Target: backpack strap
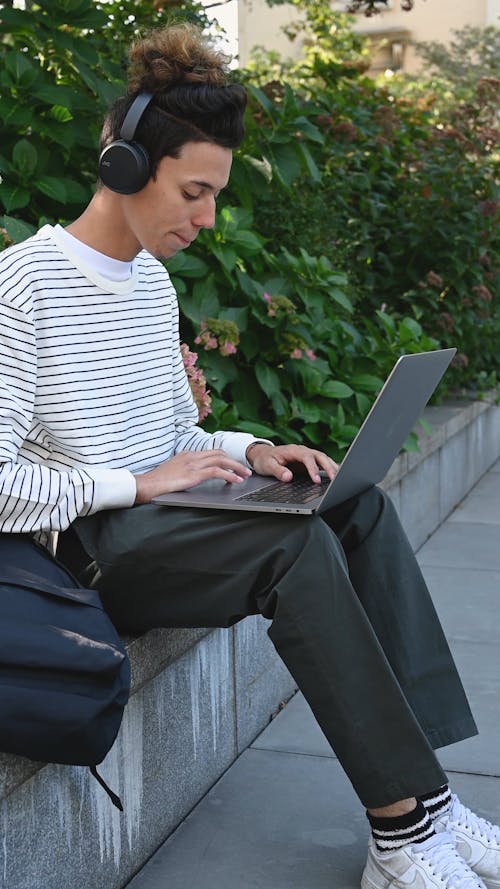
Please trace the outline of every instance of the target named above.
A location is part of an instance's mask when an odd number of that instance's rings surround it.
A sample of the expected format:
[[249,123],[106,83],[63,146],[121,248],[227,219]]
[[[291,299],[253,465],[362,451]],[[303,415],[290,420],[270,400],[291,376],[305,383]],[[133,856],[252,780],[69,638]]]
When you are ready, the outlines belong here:
[[119,796],[112,791],[98,772],[96,767],[97,766],[93,765],[89,767],[90,771],[93,776],[103,788],[106,792],[114,805],[119,809],[119,811],[123,812],[123,806]]

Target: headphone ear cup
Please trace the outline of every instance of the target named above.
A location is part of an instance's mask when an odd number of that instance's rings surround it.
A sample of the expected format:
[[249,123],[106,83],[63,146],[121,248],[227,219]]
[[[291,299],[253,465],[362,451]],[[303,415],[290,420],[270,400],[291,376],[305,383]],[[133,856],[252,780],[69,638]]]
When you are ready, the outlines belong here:
[[122,194],[135,194],[144,188],[150,177],[150,162],[148,152],[140,143],[131,141],[118,140],[113,142],[102,151],[99,160],[99,175],[103,184],[112,191]]

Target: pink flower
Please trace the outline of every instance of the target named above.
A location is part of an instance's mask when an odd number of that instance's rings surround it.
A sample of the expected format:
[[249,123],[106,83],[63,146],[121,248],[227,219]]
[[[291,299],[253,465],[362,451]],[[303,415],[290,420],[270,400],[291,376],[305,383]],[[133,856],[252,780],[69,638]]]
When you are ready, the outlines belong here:
[[306,349],[305,352],[306,356],[312,361],[316,360],[317,358],[317,356],[312,349]]
[[269,293],[265,292],[264,291],[263,296],[264,300],[268,303],[270,303],[272,299],[271,295]]
[[228,356],[237,352],[237,349],[233,342],[227,342],[222,344],[219,350],[221,355]]
[[195,339],[195,343],[198,345],[203,345],[204,350],[217,349],[219,344],[217,338],[211,334],[210,330],[204,329]]
[[290,354],[290,358],[294,359],[298,359],[302,358],[302,350],[299,348],[295,348]]
[[200,422],[208,416],[211,412],[211,398],[203,371],[201,369],[194,366],[198,358],[197,353],[190,351],[186,343],[181,343],[180,349],[193,398],[198,409],[198,421]]
[[443,278],[432,270],[426,274],[425,282],[430,286],[440,290],[443,286]]
[[491,291],[483,284],[480,284],[473,287],[472,288],[473,293],[477,296],[482,300],[486,302],[491,302],[493,298]]
[[193,367],[196,362],[198,358],[197,353],[190,351],[186,343],[181,343],[180,349],[182,356],[184,365],[186,369]]

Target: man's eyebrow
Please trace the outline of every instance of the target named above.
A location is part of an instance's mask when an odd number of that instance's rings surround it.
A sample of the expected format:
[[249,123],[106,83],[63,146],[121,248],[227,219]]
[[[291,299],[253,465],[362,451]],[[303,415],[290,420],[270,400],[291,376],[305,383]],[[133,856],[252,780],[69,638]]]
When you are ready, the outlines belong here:
[[190,180],[191,184],[196,185],[202,188],[208,189],[210,191],[214,192],[222,190],[225,186],[218,187],[210,183],[200,180],[196,180],[192,179],[194,180]]

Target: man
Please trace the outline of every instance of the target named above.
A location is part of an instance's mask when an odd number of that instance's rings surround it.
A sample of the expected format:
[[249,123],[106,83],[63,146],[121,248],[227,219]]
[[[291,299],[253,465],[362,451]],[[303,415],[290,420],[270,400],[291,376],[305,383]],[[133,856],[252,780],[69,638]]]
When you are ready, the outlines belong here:
[[228,182],[233,151],[243,138],[244,89],[227,81],[223,58],[191,26],[174,26],[149,35],[132,46],[128,94],[111,108],[104,125],[98,190],[83,214],[67,228],[46,226],[34,237],[0,255],[0,305],[2,314],[0,408],[0,539],[8,558],[9,534],[33,547],[33,535],[55,530],[76,533],[96,571],[94,582],[119,629],[141,631],[154,626],[229,626],[248,614],[261,613],[272,621],[269,634],[310,705],[367,811],[372,833],[362,889],[401,889],[409,885],[455,889],[500,889],[500,831],[493,825],[479,820],[452,795],[433,750],[477,732],[459,678],[416,561],[389,499],[376,487],[317,518],[159,508],[150,502],[158,494],[188,488],[212,477],[237,485],[253,471],[288,482],[299,463],[316,483],[321,469],[332,479],[337,467],[324,452],[297,445],[273,445],[239,432],[208,433],[196,426],[197,414],[180,355],[175,294],[161,260],[189,246],[201,229],[214,226],[216,198]]

